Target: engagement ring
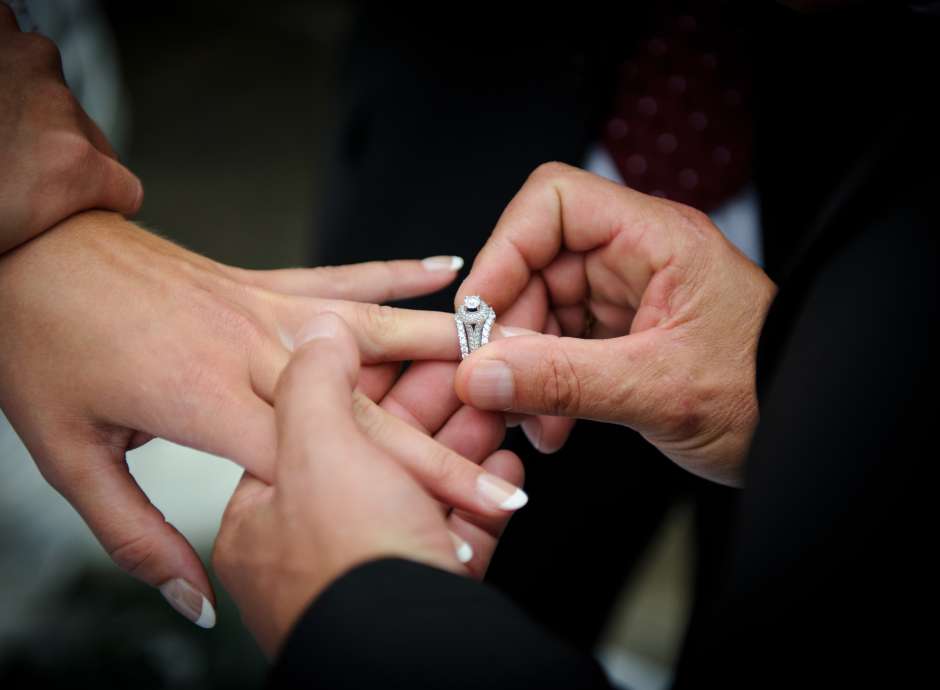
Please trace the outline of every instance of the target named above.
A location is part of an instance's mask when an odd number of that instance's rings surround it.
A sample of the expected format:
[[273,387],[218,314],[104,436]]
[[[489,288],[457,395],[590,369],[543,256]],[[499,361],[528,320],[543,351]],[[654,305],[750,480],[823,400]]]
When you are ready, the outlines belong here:
[[489,342],[490,333],[496,317],[495,311],[478,295],[466,296],[463,304],[455,313],[455,318],[462,359]]

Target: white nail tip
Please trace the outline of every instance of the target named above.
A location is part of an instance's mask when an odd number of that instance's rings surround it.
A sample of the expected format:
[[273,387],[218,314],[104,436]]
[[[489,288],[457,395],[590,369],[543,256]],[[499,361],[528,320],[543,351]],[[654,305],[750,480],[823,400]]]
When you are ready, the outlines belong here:
[[528,501],[528,497],[526,493],[520,489],[516,489],[514,493],[498,505],[502,510],[516,510],[524,506]]
[[174,578],[160,586],[159,590],[169,604],[180,614],[199,627],[208,629],[214,627],[216,623],[216,613],[214,607],[204,595],[185,580],[181,578]]
[[473,551],[471,547],[467,543],[463,543],[456,551],[457,558],[460,563],[465,564],[472,560],[473,556]]
[[458,256],[434,256],[422,260],[425,269],[431,271],[459,271],[464,265],[464,261],[462,257]]
[[210,602],[203,596],[202,607],[199,617],[194,621],[195,625],[205,629],[210,629],[214,627],[216,623],[216,613],[214,608]]
[[472,547],[465,541],[454,533],[449,532],[451,539],[455,548],[455,554],[458,560],[461,564],[465,564],[472,560],[474,553]]

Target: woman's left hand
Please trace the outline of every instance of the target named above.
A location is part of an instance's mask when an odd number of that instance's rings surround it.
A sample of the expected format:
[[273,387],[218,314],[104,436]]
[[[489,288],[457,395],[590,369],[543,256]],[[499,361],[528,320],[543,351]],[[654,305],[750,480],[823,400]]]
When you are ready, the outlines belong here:
[[485,458],[477,487],[494,509],[488,516],[468,516],[442,506],[405,470],[400,457],[409,456],[412,462],[437,467],[449,451],[419,431],[380,412],[375,417],[383,433],[367,434],[357,408],[372,405],[353,392],[359,376],[359,354],[354,336],[341,318],[327,313],[314,319],[278,383],[274,401],[277,423],[277,458],[272,485],[245,474],[225,513],[213,556],[214,568],[236,602],[244,620],[268,655],[273,656],[304,609],[329,583],[358,564],[382,557],[401,557],[461,574],[481,577],[512,511],[524,504],[526,495],[516,488],[522,481],[523,468],[517,456],[501,450]]

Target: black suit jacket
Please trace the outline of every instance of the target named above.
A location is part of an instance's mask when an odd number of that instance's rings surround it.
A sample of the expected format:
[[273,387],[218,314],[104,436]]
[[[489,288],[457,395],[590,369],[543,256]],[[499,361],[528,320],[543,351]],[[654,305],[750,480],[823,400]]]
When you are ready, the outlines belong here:
[[[935,19],[898,8],[863,8],[821,16],[800,16],[774,7],[761,15],[754,31],[764,42],[759,65],[758,170],[769,271],[782,287],[761,336],[759,371],[762,418],[749,456],[730,569],[705,609],[696,616],[677,674],[676,687],[848,687],[858,683],[909,688],[934,670],[920,618],[933,586],[929,462],[931,456],[937,380],[928,367],[937,312],[938,218],[934,197],[940,180],[934,96],[938,35]],[[339,579],[311,605],[289,640],[271,675],[275,687],[582,688],[606,687],[597,664],[547,632],[489,587],[416,564],[388,559],[364,565]],[[577,600],[581,592],[558,589],[558,599]],[[455,165],[453,154],[441,150],[441,166]],[[431,181],[429,189],[446,194],[445,184]]]

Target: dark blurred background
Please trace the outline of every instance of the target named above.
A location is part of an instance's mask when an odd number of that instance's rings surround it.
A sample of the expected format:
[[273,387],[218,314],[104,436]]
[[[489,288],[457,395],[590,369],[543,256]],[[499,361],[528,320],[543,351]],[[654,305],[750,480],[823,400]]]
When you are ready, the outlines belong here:
[[[353,3],[279,0],[262,3],[136,1],[38,0],[25,3],[40,30],[58,41],[69,83],[144,183],[147,195],[139,221],[149,228],[218,261],[255,268],[303,265],[317,260],[315,217],[323,184],[330,172],[323,163],[335,114],[332,99],[336,69],[354,17]],[[218,625],[212,632],[197,629],[171,611],[156,592],[128,578],[111,565],[70,507],[41,478],[13,433],[0,416],[0,457],[7,477],[0,486],[0,687],[259,688],[266,664],[220,588]],[[687,606],[688,512],[679,509],[669,521],[641,573],[627,587],[599,652],[615,674],[630,679],[636,689],[662,687],[676,651]],[[158,507],[207,557],[221,513],[240,472],[228,462],[155,440],[130,455],[131,470]]]

